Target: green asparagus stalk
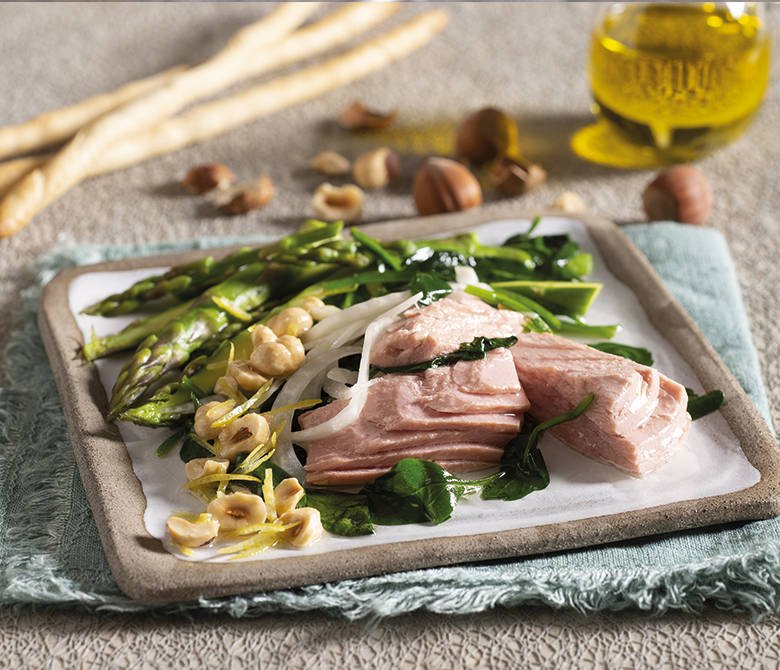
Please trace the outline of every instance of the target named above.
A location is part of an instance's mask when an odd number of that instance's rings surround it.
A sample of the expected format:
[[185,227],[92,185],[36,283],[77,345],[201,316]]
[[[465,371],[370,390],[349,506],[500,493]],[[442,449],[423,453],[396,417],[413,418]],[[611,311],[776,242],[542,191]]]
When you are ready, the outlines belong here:
[[152,335],[143,342],[118,377],[113,389],[108,419],[113,420],[144,394],[152,382],[167,371],[185,364],[193,352],[212,335],[224,329],[239,314],[256,309],[275,296],[289,294],[332,272],[337,267],[329,264],[292,265],[280,266],[275,264],[256,263],[246,267],[227,280],[207,290],[182,317],[170,323],[157,335]]
[[[363,263],[366,259],[353,248],[351,255],[345,253],[347,240],[341,240],[342,222],[328,223],[309,221],[296,233],[285,237],[273,244],[257,248],[244,247],[220,260],[216,260],[211,256],[175,267],[163,274],[142,279],[123,292],[112,295],[85,309],[83,313],[108,317],[131,313],[142,309],[159,309],[200,295],[204,290],[225,280],[247,265],[262,260],[299,260],[302,255],[309,254],[310,259],[322,262],[331,262],[337,256],[340,262],[348,261],[353,264]],[[341,244],[342,248],[321,248],[324,244]]]
[[157,310],[182,301],[194,298],[207,288],[221,282],[247,264],[258,260],[258,250],[248,247],[244,247],[220,260],[216,260],[211,256],[180,266],[175,267],[163,274],[146,278],[137,282],[123,292],[111,295],[83,311],[87,314],[109,317],[132,313],[142,309]]
[[161,330],[168,324],[187,312],[192,303],[188,302],[170,308],[162,312],[135,321],[118,333],[101,337],[93,337],[82,349],[82,356],[87,361],[92,361],[105,356],[134,347],[150,335]]

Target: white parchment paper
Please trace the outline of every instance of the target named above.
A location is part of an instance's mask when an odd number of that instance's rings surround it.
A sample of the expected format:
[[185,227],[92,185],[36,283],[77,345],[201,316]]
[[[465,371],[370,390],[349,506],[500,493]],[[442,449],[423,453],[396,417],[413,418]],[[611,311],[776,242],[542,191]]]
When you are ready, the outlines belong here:
[[[273,549],[248,560],[262,560],[306,553],[322,553],[354,547],[388,544],[431,537],[464,536],[568,521],[623,512],[744,490],[758,482],[761,475],[745,458],[735,436],[719,412],[692,423],[687,447],[656,473],[637,480],[609,466],[596,463],[575,452],[548,435],[540,444],[552,478],[549,488],[513,502],[479,500],[478,496],[459,502],[451,519],[438,526],[424,524],[397,526],[377,526],[375,535],[355,538],[343,538],[326,534],[320,542],[304,550]],[[688,364],[651,324],[632,292],[609,273],[597,249],[580,222],[563,218],[547,217],[536,231],[541,234],[568,233],[594,256],[594,271],[589,279],[604,283],[604,289],[587,315],[589,323],[621,323],[623,328],[615,340],[651,349],[657,367],[662,373],[698,391],[703,390]],[[165,521],[172,512],[201,512],[204,505],[180,489],[186,481],[183,465],[175,450],[162,460],[154,451],[169,433],[161,429],[154,430],[120,422],[119,427],[147,500],[144,521],[150,535],[165,541]],[[166,268],[90,273],[78,276],[70,285],[69,304],[86,339],[93,329],[99,335],[115,332],[131,321],[133,317],[105,318],[82,315],[79,311],[110,293],[120,291],[142,278]],[[497,244],[528,227],[529,221],[501,220],[475,228],[484,243]],[[103,385],[109,395],[113,382],[127,357],[117,357],[96,362]],[[191,560],[228,560],[215,555],[213,550],[197,550]]]

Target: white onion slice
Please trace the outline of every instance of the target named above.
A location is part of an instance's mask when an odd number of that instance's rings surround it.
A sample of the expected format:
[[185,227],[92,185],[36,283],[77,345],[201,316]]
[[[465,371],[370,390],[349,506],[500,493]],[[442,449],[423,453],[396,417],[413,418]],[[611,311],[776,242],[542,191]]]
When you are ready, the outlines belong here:
[[[362,349],[356,345],[333,350],[324,351],[318,354],[308,354],[301,368],[288,378],[284,386],[273,403],[272,409],[277,409],[298,401],[312,382],[327,371],[328,366],[333,365],[341,358],[359,353]],[[294,452],[290,438],[290,417],[286,421],[284,428],[280,431],[275,452],[271,460],[301,482],[305,480],[305,472]]]
[[457,265],[455,268],[455,281],[458,285],[465,286],[470,284],[475,285],[480,283],[479,277],[473,267],[461,265]]
[[329,379],[346,384],[352,384],[356,383],[358,378],[357,371],[341,368],[334,368],[329,371],[326,376]]
[[342,342],[346,341],[340,334],[347,328],[352,328],[356,324],[363,322],[367,324],[386,311],[389,310],[409,296],[409,291],[402,291],[371,299],[357,304],[325,318],[303,334],[302,339],[307,349],[313,347],[325,338],[333,339],[335,335]]
[[414,306],[423,294],[419,292],[381,315],[368,326],[365,333],[358,375],[358,381],[351,389],[351,397],[349,402],[340,412],[330,419],[318,425],[311,428],[291,433],[290,437],[295,443],[304,444],[309,442],[326,438],[348,426],[360,416],[368,395],[370,354],[376,339],[383,333],[385,329],[397,320],[397,315]]

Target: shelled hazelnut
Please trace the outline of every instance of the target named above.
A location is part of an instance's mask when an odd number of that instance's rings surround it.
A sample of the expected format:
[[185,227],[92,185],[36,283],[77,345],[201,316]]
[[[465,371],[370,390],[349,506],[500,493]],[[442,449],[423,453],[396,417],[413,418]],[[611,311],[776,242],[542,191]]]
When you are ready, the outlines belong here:
[[386,186],[400,175],[400,160],[397,153],[387,147],[382,147],[363,154],[356,159],[352,170],[353,176],[358,185],[367,189],[374,189]]
[[349,173],[351,165],[349,159],[334,151],[323,151],[316,155],[310,162],[310,167],[314,170],[328,176],[341,176]]
[[329,183],[323,183],[317,189],[312,200],[312,207],[319,218],[330,221],[342,220],[347,221],[355,221],[361,219],[364,196],[364,192],[352,183],[341,187],[335,186]]
[[713,197],[709,182],[702,172],[690,165],[676,165],[660,172],[648,185],[644,191],[642,197],[645,212],[649,220],[669,220],[696,225],[704,225],[711,211]]
[[479,183],[473,174],[462,164],[448,158],[433,157],[425,160],[419,168],[414,178],[413,195],[419,213],[424,216],[459,211],[479,206],[482,202],[482,192]]

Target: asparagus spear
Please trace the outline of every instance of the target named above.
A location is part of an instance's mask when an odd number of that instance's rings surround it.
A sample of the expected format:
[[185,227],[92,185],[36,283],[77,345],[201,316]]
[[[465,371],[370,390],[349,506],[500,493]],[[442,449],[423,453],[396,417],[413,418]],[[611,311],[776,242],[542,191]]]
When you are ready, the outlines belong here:
[[[356,264],[362,260],[355,248],[350,258],[343,245],[349,241],[339,239],[343,223],[326,223],[310,220],[295,233],[281,239],[274,244],[256,248],[244,247],[218,261],[211,256],[186,264],[174,267],[164,274],[142,279],[123,292],[112,295],[85,309],[83,313],[109,317],[135,312],[141,308],[150,309],[160,309],[177,302],[198,296],[206,289],[223,281],[248,264],[263,260],[297,260],[304,254],[309,254],[310,259],[328,263],[336,256],[342,263],[347,259]],[[342,244],[342,248],[317,250],[328,243]]]
[[93,337],[82,349],[82,356],[88,362],[135,346],[150,335],[163,329],[167,324],[183,315],[190,307],[192,302],[174,306],[162,312],[135,321],[118,333],[102,337]]
[[160,375],[187,362],[191,353],[212,335],[224,329],[234,318],[232,312],[242,313],[259,307],[272,297],[287,294],[318,279],[334,270],[335,266],[327,264],[293,265],[281,266],[273,264],[257,263],[248,266],[227,280],[207,290],[182,317],[171,322],[157,335],[151,335],[143,342],[118,377],[113,388],[108,419],[113,420],[136,401]]
[[163,274],[146,278],[137,282],[125,291],[111,295],[85,309],[86,314],[110,317],[131,313],[141,309],[159,309],[197,296],[205,289],[224,280],[245,265],[258,259],[258,250],[248,247],[244,247],[218,261],[211,256],[183,265],[175,267]]

